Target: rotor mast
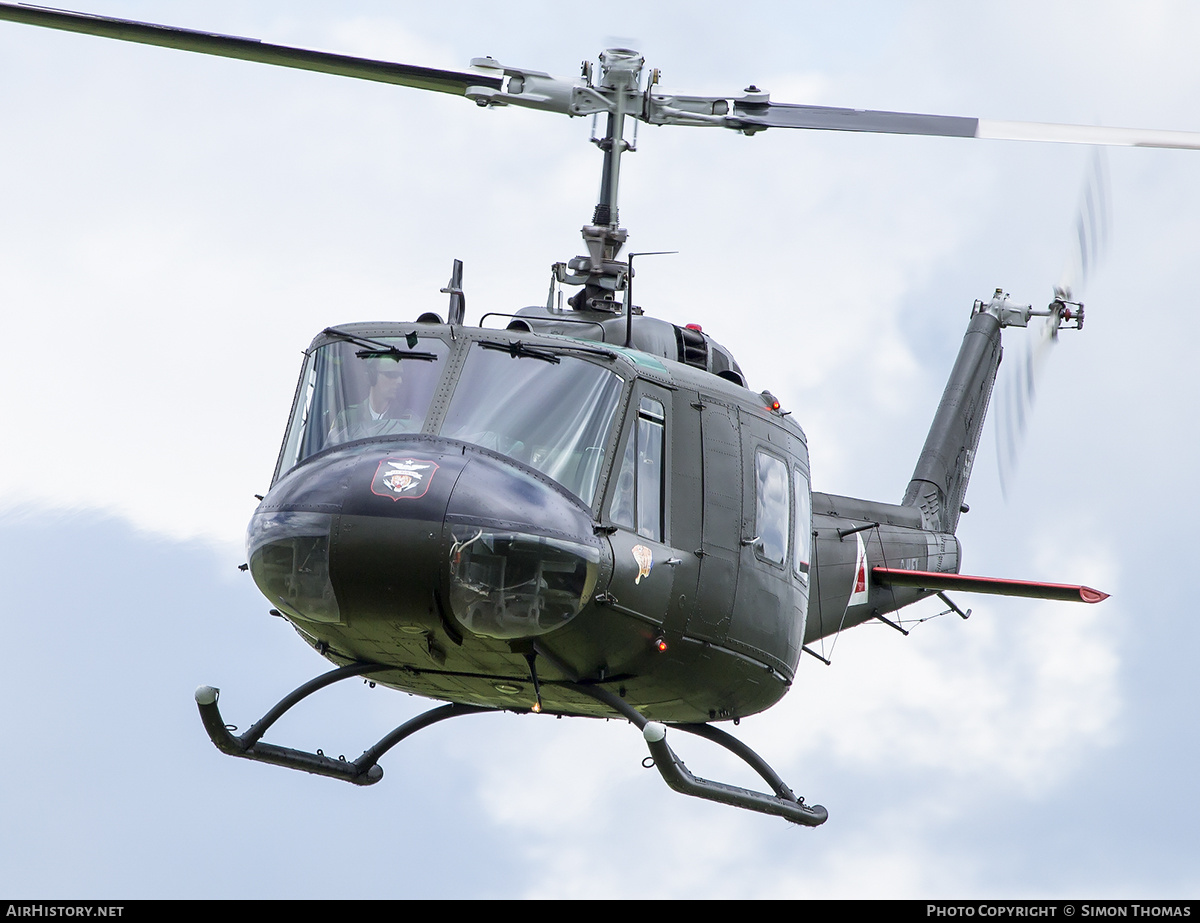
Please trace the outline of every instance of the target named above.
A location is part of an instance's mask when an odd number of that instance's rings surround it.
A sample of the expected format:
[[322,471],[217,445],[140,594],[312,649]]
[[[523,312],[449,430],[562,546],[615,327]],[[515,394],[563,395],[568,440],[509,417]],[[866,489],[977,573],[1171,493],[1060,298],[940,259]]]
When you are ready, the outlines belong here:
[[593,86],[591,62],[584,62],[583,71],[588,87],[598,89],[608,101],[605,136],[592,139],[604,153],[599,197],[591,223],[580,229],[589,255],[576,257],[565,264],[556,264],[555,270],[559,283],[582,285],[583,289],[569,300],[575,310],[598,310],[617,314],[623,307],[616,301],[616,293],[627,289],[629,264],[617,258],[627,238],[627,231],[619,226],[618,205],[621,155],[636,148],[624,139],[625,122],[631,103],[639,99],[643,56],[629,49],[613,48],[603,52],[600,57],[600,80]]
[[603,170],[600,198],[592,224],[617,224],[617,213],[620,155],[633,147],[622,138],[629,97],[639,92],[641,71],[645,58],[634,51],[626,49],[608,49],[601,54],[601,88],[613,91],[612,108],[608,114],[606,137],[595,141],[604,152]]

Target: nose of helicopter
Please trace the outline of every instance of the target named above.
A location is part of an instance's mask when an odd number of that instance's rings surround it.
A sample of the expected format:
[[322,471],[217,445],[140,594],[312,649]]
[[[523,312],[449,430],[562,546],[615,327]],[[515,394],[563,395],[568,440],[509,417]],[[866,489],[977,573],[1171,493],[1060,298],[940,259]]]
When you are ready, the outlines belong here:
[[289,618],[318,623],[391,623],[403,630],[430,630],[452,618],[459,632],[497,639],[529,638],[555,630],[575,616],[595,590],[604,548],[593,532],[589,509],[548,477],[485,449],[431,437],[414,437],[385,444],[350,445],[302,464],[275,484],[253,516],[246,535],[250,569],[259,588]]
[[594,591],[599,574],[602,546],[595,536],[588,508],[548,478],[490,455],[478,454],[470,460],[451,493],[445,517],[449,599],[453,617],[470,633],[492,638],[513,639],[534,637],[558,629],[577,614]]

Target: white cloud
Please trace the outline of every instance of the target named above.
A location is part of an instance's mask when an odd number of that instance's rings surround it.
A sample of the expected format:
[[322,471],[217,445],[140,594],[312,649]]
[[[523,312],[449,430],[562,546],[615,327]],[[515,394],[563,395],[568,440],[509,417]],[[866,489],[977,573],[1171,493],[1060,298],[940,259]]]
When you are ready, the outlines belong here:
[[[839,641],[833,669],[807,661],[783,704],[737,728],[803,792],[832,810],[827,827],[811,832],[674,795],[638,764],[645,750],[631,728],[552,721],[453,739],[448,764],[471,780],[468,792],[437,790],[443,817],[456,830],[500,831],[529,874],[503,887],[529,894],[911,895],[1014,890],[994,867],[1041,881],[1013,855],[1046,858],[1049,838],[1107,851],[1062,871],[1063,881],[1096,882],[1105,869],[1153,891],[1153,843],[1186,840],[1194,798],[1168,789],[1174,809],[1126,819],[1122,846],[1090,822],[1088,761],[1100,762],[1126,788],[1189,757],[1195,633],[1178,568],[1189,547],[1195,468],[1192,293],[1199,159],[1189,152],[1114,151],[1114,249],[1089,298],[1088,329],[1059,350],[1030,435],[1016,498],[1005,508],[978,467],[963,530],[967,570],[1086,582],[1119,594],[1095,609],[979,601],[968,624],[949,616],[903,639],[884,627],[860,629]],[[236,541],[273,467],[303,348],[328,323],[442,310],[450,259],[465,257],[471,316],[543,300],[550,262],[574,256],[595,196],[600,162],[581,121],[559,123],[541,113],[481,112],[462,101],[3,25],[0,29],[0,113],[10,142],[0,152],[0,288],[8,338],[0,375],[7,443],[0,457],[0,507],[109,510],[158,535]],[[1057,275],[1084,158],[1080,152],[1000,143],[768,132],[757,138],[646,128],[626,166],[622,210],[638,247],[681,250],[640,271],[638,300],[657,316],[693,318],[733,349],[756,388],[771,387],[809,432],[818,488],[894,500],[902,492],[973,301],[1002,284],[1023,302],[1042,298]],[[616,2],[601,10],[534,3],[514,11],[474,2],[395,13],[388,4],[175,4],[172,13],[191,26],[458,68],[477,53],[568,74],[610,34],[639,34],[674,88],[714,91],[768,83],[776,99],[1012,118],[1196,128],[1195,11],[1187,4],[1017,4],[953,10],[940,4],[750,5],[737,17],[717,3],[660,9]],[[1033,815],[1030,829],[974,838],[1005,796]],[[109,0],[103,12],[145,20],[165,15],[161,4]],[[687,758],[710,775],[745,772],[688,741]],[[401,817],[410,807],[389,769],[397,794],[366,793]],[[228,626],[212,650],[243,651],[246,629]],[[94,618],[124,625],[121,599]],[[1162,722],[1178,730],[1145,739]]]

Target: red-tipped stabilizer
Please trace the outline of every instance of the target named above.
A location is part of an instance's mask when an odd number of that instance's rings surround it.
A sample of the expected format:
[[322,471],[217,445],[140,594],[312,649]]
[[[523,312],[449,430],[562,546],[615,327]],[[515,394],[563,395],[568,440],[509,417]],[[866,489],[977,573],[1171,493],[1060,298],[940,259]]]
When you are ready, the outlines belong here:
[[881,567],[874,567],[871,572],[875,582],[881,585],[914,587],[936,591],[954,591],[1091,603],[1099,603],[1110,595],[1083,585],[1068,585],[947,573],[937,573]]

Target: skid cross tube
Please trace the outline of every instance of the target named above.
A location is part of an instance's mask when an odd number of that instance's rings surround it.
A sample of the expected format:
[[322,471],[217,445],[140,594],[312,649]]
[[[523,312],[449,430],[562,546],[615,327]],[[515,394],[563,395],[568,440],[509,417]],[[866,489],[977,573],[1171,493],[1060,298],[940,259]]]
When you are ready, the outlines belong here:
[[791,791],[770,766],[746,744],[720,729],[707,724],[679,724],[671,727],[703,737],[728,749],[746,762],[771,786],[775,793],[771,795],[694,776],[665,741],[667,726],[649,720],[617,695],[599,687],[575,684],[571,687],[609,706],[629,720],[642,731],[656,767],[669,787],[679,792],[703,799],[782,817],[791,822],[807,826],[819,826],[827,820],[827,810],[819,805],[807,805]]
[[459,704],[442,705],[411,719],[395,729],[353,761],[331,758],[320,752],[314,753],[282,747],[263,742],[261,738],[273,723],[297,703],[320,689],[346,678],[384,669],[376,664],[355,663],[329,671],[294,690],[242,735],[235,737],[224,722],[218,707],[219,689],[209,686],[198,686],[195,696],[202,721],[211,740],[218,749],[231,756],[273,764],[338,779],[360,785],[372,785],[383,777],[383,769],[376,763],[388,750],[413,733],[438,722],[461,715],[496,710],[483,707]]

